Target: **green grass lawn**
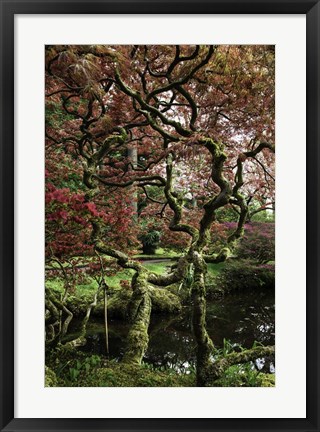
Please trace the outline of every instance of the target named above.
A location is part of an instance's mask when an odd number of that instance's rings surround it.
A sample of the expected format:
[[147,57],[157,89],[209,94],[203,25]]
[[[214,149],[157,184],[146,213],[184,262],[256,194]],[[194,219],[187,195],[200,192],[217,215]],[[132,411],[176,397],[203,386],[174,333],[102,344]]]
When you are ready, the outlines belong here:
[[[123,269],[114,275],[107,277],[107,282],[112,290],[116,290],[120,288],[120,280],[131,280],[135,270],[127,269]],[[146,268],[150,271],[160,275],[168,273],[170,265],[173,263],[170,260],[162,262],[154,262],[156,263],[149,262],[144,264]],[[91,276],[86,276],[86,283],[76,285],[76,292],[81,295],[89,293],[97,289],[97,283]],[[64,284],[63,279],[58,278],[50,279],[47,278],[46,283],[46,287],[63,292],[64,290]],[[208,263],[208,272],[210,277],[215,277],[224,267],[226,263],[220,263],[216,264]]]
[[[120,271],[113,276],[107,277],[107,282],[109,286],[112,290],[119,289],[121,280],[131,280],[134,273],[134,270],[129,269],[125,269]],[[96,280],[89,276],[86,276],[86,282],[88,283],[82,284],[77,284],[76,289],[77,294],[83,295],[97,290],[98,286]],[[48,288],[60,291],[64,291],[64,281],[58,277],[53,279],[48,279],[45,284]]]
[[164,259],[168,258],[169,259],[174,258],[178,258],[182,254],[178,252],[171,249],[166,249],[159,247],[153,255],[144,254],[140,253],[141,254],[134,255],[134,258],[147,259]]
[[225,262],[221,262],[221,263],[214,264],[212,263],[208,263],[207,266],[208,272],[210,276],[217,276],[224,268],[226,264]]
[[170,267],[173,263],[170,261],[168,261],[166,262],[153,263],[151,262],[145,263],[144,265],[148,270],[152,272],[160,275],[168,273],[170,269]]

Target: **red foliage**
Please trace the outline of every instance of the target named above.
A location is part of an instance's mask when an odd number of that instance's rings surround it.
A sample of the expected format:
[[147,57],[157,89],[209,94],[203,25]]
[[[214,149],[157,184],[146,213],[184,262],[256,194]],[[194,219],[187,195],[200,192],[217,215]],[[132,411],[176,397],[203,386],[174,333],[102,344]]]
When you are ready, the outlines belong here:
[[[191,240],[186,233],[172,231],[169,226],[174,212],[165,203],[163,188],[156,179],[143,184],[143,178],[149,176],[166,178],[165,159],[169,153],[174,156],[173,189],[183,206],[181,221],[197,228],[202,217],[204,204],[219,193],[220,188],[212,179],[212,155],[200,142],[203,137],[211,137],[215,142],[223,143],[225,153],[224,176],[234,188],[237,159],[243,163],[244,184],[240,191],[249,199],[252,195],[261,205],[274,200],[274,154],[267,149],[262,151],[254,158],[247,158],[244,153],[253,149],[263,140],[274,142],[274,49],[270,46],[216,46],[203,67],[197,67],[207,57],[208,47],[157,45],[142,46],[74,45],[48,46],[46,53],[46,239],[46,255],[66,256],[92,254],[91,235],[91,222],[96,219],[103,223],[102,237],[110,246],[133,253],[139,245],[137,238],[141,230],[156,229],[162,231],[161,246],[185,250]],[[86,188],[82,176],[104,147],[106,151],[95,166],[94,191]],[[227,234],[224,224],[213,223],[209,250],[224,242]],[[119,134],[119,127],[126,129],[127,137],[124,143],[113,142],[107,147],[108,137]],[[136,204],[137,199],[144,200],[145,207],[137,217]],[[128,153],[133,148],[137,150],[137,160],[132,160]],[[136,177],[140,177],[138,192],[131,182]]]

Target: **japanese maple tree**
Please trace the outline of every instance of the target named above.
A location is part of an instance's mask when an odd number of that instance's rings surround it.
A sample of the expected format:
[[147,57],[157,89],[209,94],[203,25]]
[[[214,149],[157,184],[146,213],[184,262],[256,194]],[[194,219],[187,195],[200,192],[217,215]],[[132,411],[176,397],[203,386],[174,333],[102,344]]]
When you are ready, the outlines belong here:
[[[206,261],[219,262],[227,259],[242,236],[252,201],[263,208],[274,204],[274,46],[238,46],[142,45],[127,46],[87,45],[46,46],[46,80],[47,238],[47,256],[94,252],[114,258],[121,267],[134,269],[135,273],[131,284],[133,293],[129,308],[132,325],[123,362],[140,363],[148,345],[148,329],[152,307],[150,286],[163,288],[190,275],[192,279],[193,329],[197,345],[197,385],[210,385],[230,364],[240,363],[260,354],[272,352],[273,348],[258,348],[244,355],[230,356],[222,362],[213,361],[213,345],[205,326],[205,283]],[[147,270],[133,255],[137,248],[137,240],[143,220],[156,226],[171,243],[177,242],[182,252],[176,269],[168,275],[158,275]],[[218,211],[225,207],[234,209],[237,223],[226,239],[223,249],[214,250],[214,233],[219,233]]]

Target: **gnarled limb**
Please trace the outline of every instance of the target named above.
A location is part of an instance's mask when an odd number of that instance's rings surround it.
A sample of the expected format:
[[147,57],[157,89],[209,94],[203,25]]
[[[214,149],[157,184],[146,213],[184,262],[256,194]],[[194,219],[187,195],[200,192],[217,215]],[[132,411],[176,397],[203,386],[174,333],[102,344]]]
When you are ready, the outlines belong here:
[[235,176],[235,185],[232,192],[233,196],[236,200],[236,204],[240,207],[240,213],[236,230],[228,237],[228,244],[231,245],[238,239],[243,236],[244,230],[244,226],[248,213],[248,205],[246,200],[244,196],[239,192],[244,183],[243,176],[243,159],[241,154],[237,160],[237,170]]
[[[205,282],[206,264],[202,252],[207,243],[210,228],[215,217],[215,211],[228,203],[231,195],[231,186],[223,174],[223,167],[226,157],[222,145],[209,138],[204,138],[199,142],[208,149],[212,157],[212,165],[211,178],[220,188],[220,193],[216,196],[210,199],[204,206],[204,214],[200,222],[200,227],[198,239],[194,244],[189,253],[190,258],[194,266],[194,279],[192,289],[193,311],[193,329],[197,345],[197,386],[206,386],[209,377],[212,360],[213,344],[206,330],[206,291]],[[225,253],[217,255],[216,260],[221,259],[230,252],[225,251]]]
[[173,167],[172,163],[173,163],[171,154],[169,154],[167,158],[166,169],[167,179],[164,191],[167,200],[170,207],[174,212],[174,215],[171,221],[169,226],[170,230],[180,232],[185,232],[191,236],[192,242],[196,241],[199,235],[199,231],[190,225],[181,223],[182,213],[182,208],[183,210],[182,204],[175,195],[172,189],[172,173]]
[[101,233],[101,228],[99,223],[95,220],[91,220],[91,224],[93,229],[91,235],[91,239],[94,245],[96,251],[108,256],[112,257],[117,259],[117,263],[124,268],[131,268],[137,271],[141,271],[142,267],[140,263],[136,261],[131,260],[126,254],[122,252],[110,247],[104,242],[100,239]]
[[133,294],[128,309],[129,317],[132,322],[132,325],[128,333],[126,350],[123,359],[123,363],[140,364],[147,349],[149,340],[148,331],[152,306],[152,304],[147,282],[146,274],[142,271],[135,275],[132,281]]
[[198,142],[207,148],[211,154],[212,158],[212,162],[211,177],[214,183],[218,185],[220,189],[219,194],[210,199],[204,206],[204,214],[200,222],[199,238],[196,246],[197,250],[203,250],[207,242],[210,228],[215,218],[215,213],[218,208],[222,207],[228,203],[232,192],[231,187],[229,183],[223,174],[223,166],[226,159],[226,155],[223,150],[223,145],[214,141],[212,138],[203,138]]
[[[55,335],[54,339],[63,337],[67,333],[68,327],[70,323],[73,318],[72,312],[58,299],[56,297],[50,290],[46,289],[46,306],[53,316],[56,321],[54,322],[59,324],[59,332]],[[67,316],[63,322],[62,318],[62,313],[65,313]]]
[[213,363],[210,368],[208,376],[208,385],[212,384],[215,381],[223,376],[223,375],[228,368],[233,365],[247,363],[263,357],[268,356],[274,354],[275,350],[275,346],[259,346],[239,352],[231,353]]
[[187,257],[184,256],[179,259],[177,267],[174,272],[168,275],[160,275],[153,273],[149,273],[147,277],[148,281],[149,282],[155,285],[160,286],[167,286],[177,282],[179,282],[184,278],[187,268],[189,264]]
[[209,336],[206,329],[206,294],[205,281],[206,265],[202,257],[198,252],[193,252],[194,275],[194,279],[192,287],[193,315],[192,321],[193,323],[193,330],[197,344],[197,386],[204,386],[206,385],[211,365],[211,358],[214,347],[212,341]]

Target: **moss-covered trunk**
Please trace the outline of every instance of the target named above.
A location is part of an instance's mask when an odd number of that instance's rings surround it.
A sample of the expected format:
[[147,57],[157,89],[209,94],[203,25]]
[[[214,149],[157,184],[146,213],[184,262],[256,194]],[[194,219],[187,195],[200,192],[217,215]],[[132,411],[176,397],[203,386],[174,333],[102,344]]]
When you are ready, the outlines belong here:
[[133,294],[129,304],[128,311],[129,317],[132,322],[132,325],[129,331],[127,338],[126,350],[123,358],[123,362],[131,364],[140,364],[147,349],[149,340],[148,332],[152,305],[150,293],[145,273],[141,272],[134,277],[132,282]]
[[213,351],[213,344],[206,330],[206,294],[205,281],[206,265],[202,255],[198,253],[194,253],[194,278],[192,290],[193,312],[193,330],[197,345],[197,386],[206,386],[209,376],[209,371],[212,364],[211,358]]

